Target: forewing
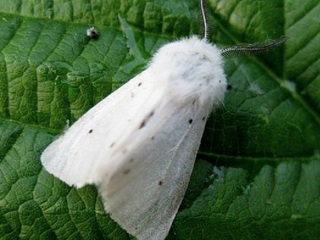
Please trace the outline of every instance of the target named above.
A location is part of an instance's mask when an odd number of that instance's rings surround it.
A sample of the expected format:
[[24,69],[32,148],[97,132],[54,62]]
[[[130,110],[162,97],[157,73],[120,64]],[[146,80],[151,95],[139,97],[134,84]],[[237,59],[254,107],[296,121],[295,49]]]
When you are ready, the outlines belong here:
[[153,112],[153,116],[147,115],[141,118],[137,124],[136,129],[125,136],[121,144],[116,150],[112,158],[116,164],[101,168],[102,179],[99,189],[105,201],[105,206],[111,217],[130,233],[140,239],[164,239],[169,230],[185,193],[194,164],[195,159],[202,135],[207,117],[210,111],[210,106],[199,106],[194,98],[184,102],[174,101],[174,99],[163,98],[163,104],[156,109],[149,109],[148,112]]
[[86,184],[97,183],[101,180],[97,177],[97,170],[100,169],[102,162],[113,161],[111,157],[115,141],[120,138],[134,123],[132,120],[145,104],[146,99],[151,98],[154,94],[153,92],[155,81],[147,70],[134,78],[96,105],[86,113],[77,121],[61,136],[46,148],[41,157],[42,163],[46,170],[68,184],[80,187]]

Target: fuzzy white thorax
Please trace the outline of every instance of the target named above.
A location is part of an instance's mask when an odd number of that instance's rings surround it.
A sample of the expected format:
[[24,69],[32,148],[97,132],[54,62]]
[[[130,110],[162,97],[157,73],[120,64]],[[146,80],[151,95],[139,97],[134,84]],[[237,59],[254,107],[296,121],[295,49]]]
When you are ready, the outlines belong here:
[[209,43],[204,39],[200,39],[196,36],[192,36],[192,37],[173,42],[165,45],[157,51],[149,65],[150,70],[154,72],[159,80],[159,85],[167,84],[171,87],[173,92],[177,97],[185,100],[191,97],[195,97],[199,99],[201,105],[210,103],[216,105],[222,102],[226,90],[227,84],[226,77],[223,70],[223,60],[219,50],[216,46]]

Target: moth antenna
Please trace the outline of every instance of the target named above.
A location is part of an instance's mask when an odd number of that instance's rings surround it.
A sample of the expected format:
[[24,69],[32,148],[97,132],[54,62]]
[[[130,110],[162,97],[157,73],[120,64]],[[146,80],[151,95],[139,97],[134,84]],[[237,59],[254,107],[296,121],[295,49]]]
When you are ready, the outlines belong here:
[[208,24],[207,15],[206,0],[200,0],[200,13],[202,24],[203,24],[202,29],[202,38],[206,40],[208,40]]
[[278,39],[268,41],[265,43],[248,44],[238,45],[227,47],[221,50],[221,52],[222,56],[227,57],[232,57],[242,55],[253,54],[257,54],[271,50],[274,48],[279,46],[285,42],[289,38],[284,36]]

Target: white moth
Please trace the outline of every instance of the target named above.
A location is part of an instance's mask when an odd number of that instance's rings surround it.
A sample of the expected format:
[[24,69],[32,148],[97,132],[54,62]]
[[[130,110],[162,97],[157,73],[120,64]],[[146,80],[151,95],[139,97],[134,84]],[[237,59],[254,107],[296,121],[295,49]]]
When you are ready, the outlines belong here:
[[[270,44],[263,45],[232,47],[221,50],[207,42],[207,40],[193,36],[163,46],[157,52],[146,69],[91,109],[75,123],[59,138],[46,148],[41,157],[42,163],[46,170],[69,185],[79,188],[88,184],[96,184],[103,199],[106,210],[117,223],[128,232],[141,240],[150,239],[164,239],[167,235],[185,193],[193,167],[204,129],[206,120],[213,108],[222,102],[227,86],[226,78],[223,69],[222,54],[240,51],[256,51],[270,48]],[[281,45],[281,40],[276,42]]]

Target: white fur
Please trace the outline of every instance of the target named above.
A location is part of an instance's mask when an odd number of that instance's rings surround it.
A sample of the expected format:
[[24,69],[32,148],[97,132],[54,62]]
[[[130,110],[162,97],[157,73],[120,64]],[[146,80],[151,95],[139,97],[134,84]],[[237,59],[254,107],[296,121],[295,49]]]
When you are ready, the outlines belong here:
[[227,85],[222,66],[222,59],[219,49],[196,37],[192,37],[167,44],[159,49],[145,71],[135,77],[91,109],[67,130],[67,132],[47,147],[40,158],[46,170],[68,184],[81,187],[87,184],[96,184],[104,200],[105,207],[115,221],[130,233],[140,239],[164,239],[167,235],[184,195],[188,184],[207,118],[213,107],[222,101]]

